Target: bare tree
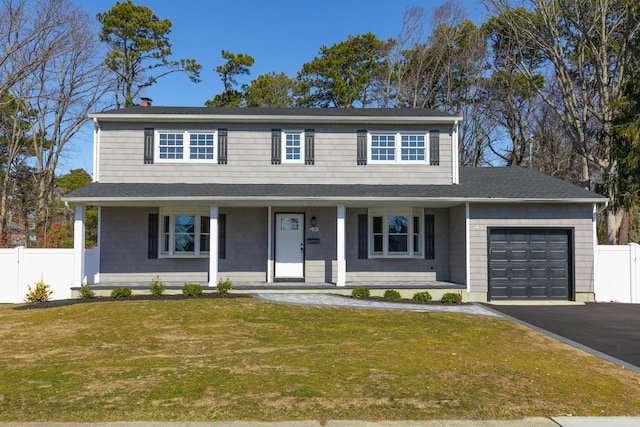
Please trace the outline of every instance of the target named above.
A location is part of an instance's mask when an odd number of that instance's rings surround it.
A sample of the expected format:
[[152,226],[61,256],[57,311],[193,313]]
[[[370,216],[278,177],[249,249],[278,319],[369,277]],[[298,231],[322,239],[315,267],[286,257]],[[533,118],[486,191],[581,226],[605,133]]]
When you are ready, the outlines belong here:
[[[631,62],[637,59],[630,52],[631,43],[636,40],[640,31],[639,3],[625,0],[526,0],[523,8],[513,8],[508,0],[484,0],[494,16],[516,16],[518,19],[505,19],[501,35],[515,44],[519,44],[525,49],[530,46],[540,52],[546,61],[541,66],[550,65],[561,96],[559,102],[541,87],[537,92],[562,120],[576,150],[581,157],[582,181],[587,185],[598,178],[602,185],[602,192],[610,198],[610,208],[606,216],[606,243],[614,243],[624,213],[615,206],[615,175],[617,161],[612,154],[613,135],[612,126],[616,104],[620,99],[628,75],[627,70]],[[510,59],[514,66],[533,84],[539,70],[531,68],[525,55],[516,55]]]
[[[36,221],[39,242],[43,247],[47,245],[47,232],[51,224],[50,214],[54,199],[54,186],[55,172],[66,144],[71,140],[86,122],[88,113],[95,108],[108,88],[108,70],[101,59],[94,21],[83,11],[68,0],[42,0],[55,10],[51,17],[58,23],[33,49],[36,53],[41,50],[52,54],[40,54],[40,62],[23,78],[10,89],[14,97],[23,101],[30,114],[26,116],[29,123],[31,138],[31,149],[35,159],[38,186]],[[17,55],[14,62],[29,61],[29,56]]]
[[0,81],[0,98],[3,102],[9,100],[6,96],[10,88],[22,80],[39,65],[43,58],[54,54],[60,44],[64,43],[66,34],[55,31],[60,23],[57,8],[59,2],[38,0],[1,0],[0,9],[0,70],[2,77]]

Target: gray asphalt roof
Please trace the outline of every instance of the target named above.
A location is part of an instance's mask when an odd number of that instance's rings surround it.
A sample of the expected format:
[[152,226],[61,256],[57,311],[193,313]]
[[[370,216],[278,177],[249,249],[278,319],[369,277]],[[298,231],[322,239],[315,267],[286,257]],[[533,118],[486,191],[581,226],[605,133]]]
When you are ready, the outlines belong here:
[[209,199],[217,197],[272,198],[391,198],[460,199],[464,198],[479,199],[583,200],[605,201],[606,198],[561,180],[528,169],[513,167],[502,167],[498,168],[462,168],[460,172],[460,185],[371,185],[349,184],[244,184],[128,183],[92,183],[67,195],[65,199],[71,201],[80,201],[84,199],[101,199],[110,200],[122,198],[198,198]]
[[220,108],[206,107],[154,106],[147,107],[135,106],[130,108],[107,111],[95,114],[103,115],[121,116],[142,114],[155,115],[178,115],[182,114],[197,115],[232,115],[245,116],[266,115],[287,116],[291,115],[304,116],[354,117],[358,116],[369,117],[379,116],[394,117],[437,117],[450,118],[455,116],[438,110],[422,108],[279,108],[257,107],[224,107]]

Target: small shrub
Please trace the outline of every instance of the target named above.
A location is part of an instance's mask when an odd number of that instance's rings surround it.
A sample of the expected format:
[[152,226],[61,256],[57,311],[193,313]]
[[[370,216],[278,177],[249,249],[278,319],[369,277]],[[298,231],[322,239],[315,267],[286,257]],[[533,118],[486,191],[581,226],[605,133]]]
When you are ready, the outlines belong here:
[[457,293],[450,292],[444,294],[441,299],[441,302],[447,304],[456,304],[461,303],[462,299],[461,295]]
[[370,292],[369,288],[365,287],[358,287],[354,288],[351,295],[353,298],[364,299],[369,298],[370,296]]
[[130,297],[132,294],[132,290],[126,287],[119,287],[121,288],[116,288],[112,290],[111,294],[111,298],[117,299],[119,298],[123,298]]
[[401,296],[399,292],[395,290],[391,289],[385,291],[383,296],[385,300],[389,300],[396,301],[401,299]]
[[165,286],[161,279],[160,279],[158,275],[151,280],[150,285],[150,293],[155,296],[159,296],[163,294],[165,290]]
[[198,284],[193,284],[185,283],[182,290],[183,295],[187,296],[188,297],[194,297],[194,298],[199,296],[202,295],[203,291],[202,286]]
[[220,294],[225,294],[229,292],[231,290],[232,286],[232,282],[228,279],[224,280],[220,280],[217,285],[217,292]]
[[413,295],[412,300],[416,302],[428,302],[432,300],[432,297],[428,291],[424,291],[422,292],[418,292]]
[[50,297],[53,292],[48,284],[44,283],[42,277],[39,282],[35,284],[35,288],[33,290],[29,284],[28,288],[28,293],[26,294],[25,301],[31,304],[40,303],[48,301]]
[[95,293],[91,288],[90,282],[85,284],[81,284],[80,291],[79,289],[80,297],[83,298],[93,298],[95,297]]

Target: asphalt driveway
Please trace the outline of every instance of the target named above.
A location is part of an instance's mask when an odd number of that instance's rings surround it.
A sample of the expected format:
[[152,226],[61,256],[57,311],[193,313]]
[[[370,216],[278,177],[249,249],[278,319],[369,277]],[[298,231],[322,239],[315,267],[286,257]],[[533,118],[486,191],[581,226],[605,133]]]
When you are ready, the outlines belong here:
[[598,303],[588,303],[584,305],[486,305],[494,310],[582,345],[629,364],[640,373],[640,304]]

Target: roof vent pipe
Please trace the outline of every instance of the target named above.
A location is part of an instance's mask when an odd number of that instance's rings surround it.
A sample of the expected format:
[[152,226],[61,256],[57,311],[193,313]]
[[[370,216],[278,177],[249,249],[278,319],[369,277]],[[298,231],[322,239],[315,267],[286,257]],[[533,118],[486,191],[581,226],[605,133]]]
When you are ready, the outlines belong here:
[[152,104],[152,99],[150,98],[145,97],[141,98],[141,105],[144,107],[150,107]]

